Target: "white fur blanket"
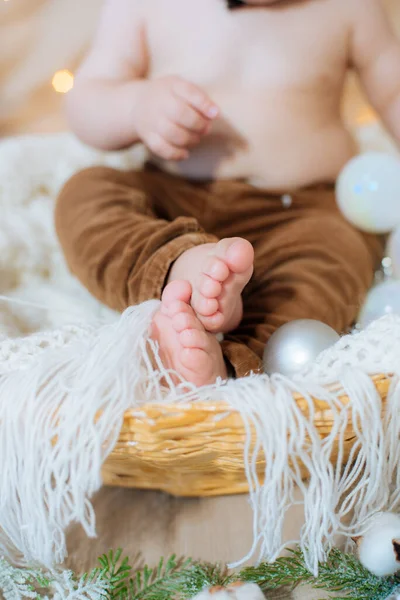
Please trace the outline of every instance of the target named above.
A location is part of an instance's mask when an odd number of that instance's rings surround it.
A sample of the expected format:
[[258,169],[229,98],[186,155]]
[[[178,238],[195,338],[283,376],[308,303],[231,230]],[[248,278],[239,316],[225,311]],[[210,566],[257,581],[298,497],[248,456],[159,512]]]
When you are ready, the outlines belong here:
[[[328,352],[306,373],[292,382],[282,377],[254,377],[196,390],[189,386],[160,388],[160,373],[152,370],[146,352],[148,326],[158,302],[151,302],[129,309],[121,318],[98,303],[69,275],[55,237],[52,220],[54,199],[65,180],[75,171],[95,163],[133,169],[141,163],[140,151],[112,154],[97,153],[84,147],[68,135],[9,139],[0,144],[0,419],[1,486],[0,505],[0,553],[25,561],[38,561],[47,565],[62,561],[66,553],[64,529],[73,521],[79,521],[89,535],[95,535],[95,516],[89,499],[101,485],[101,466],[117,440],[125,410],[151,401],[223,400],[240,412],[247,426],[255,425],[261,450],[266,456],[265,484],[260,486],[248,446],[244,449],[247,474],[251,487],[250,500],[254,510],[254,546],[250,551],[272,560],[280,553],[284,517],[297,484],[303,492],[306,523],[299,537],[313,571],[338,533],[353,534],[365,525],[372,512],[397,506],[398,498],[390,486],[397,475],[397,460],[400,450],[399,430],[400,318],[385,319],[373,325],[368,331],[343,339],[334,350]],[[332,435],[321,441],[312,420],[299,413],[292,392],[299,391],[309,403],[312,412],[312,396],[323,398],[330,404],[334,420]],[[342,473],[341,456],[332,468],[329,457],[351,420],[355,433],[354,452],[358,451],[358,459]],[[395,375],[383,421],[381,400],[367,374],[388,373]],[[361,132],[363,147],[393,151],[391,144],[376,125]],[[297,466],[300,460],[308,466],[309,486],[303,485]],[[339,396],[345,391],[352,400],[352,412],[341,407]],[[336,392],[328,392],[324,386],[332,381],[340,383]]]

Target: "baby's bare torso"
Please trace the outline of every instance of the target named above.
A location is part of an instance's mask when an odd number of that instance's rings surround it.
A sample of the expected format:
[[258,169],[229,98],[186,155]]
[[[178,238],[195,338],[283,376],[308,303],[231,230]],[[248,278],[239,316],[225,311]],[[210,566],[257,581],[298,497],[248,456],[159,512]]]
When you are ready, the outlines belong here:
[[149,78],[156,78],[172,74],[181,76],[203,88],[220,108],[221,116],[199,146],[191,150],[189,159],[176,163],[157,161],[162,168],[189,178],[246,178],[272,189],[292,188],[323,180],[333,180],[344,165],[355,154],[355,144],[341,120],[341,99],[348,62],[348,32],[345,16],[341,16],[342,0],[298,0],[273,6],[249,7],[228,11],[224,0],[145,0],[146,37],[150,63]]

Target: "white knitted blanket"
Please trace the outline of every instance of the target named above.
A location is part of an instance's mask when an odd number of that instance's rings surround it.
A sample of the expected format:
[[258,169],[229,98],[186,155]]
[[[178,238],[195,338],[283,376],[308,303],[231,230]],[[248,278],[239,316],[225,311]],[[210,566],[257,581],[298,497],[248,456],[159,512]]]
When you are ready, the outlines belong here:
[[[160,388],[160,377],[168,374],[152,370],[146,354],[148,325],[159,303],[154,301],[130,309],[121,317],[97,303],[68,273],[54,234],[52,218],[54,200],[62,184],[76,171],[94,163],[133,169],[141,163],[140,151],[106,155],[88,149],[68,135],[9,139],[0,144],[0,451],[2,469],[0,477],[0,555],[10,555],[16,560],[52,565],[65,559],[65,530],[72,521],[80,522],[89,536],[95,535],[95,516],[89,499],[101,485],[101,466],[117,440],[125,410],[151,401],[224,400],[241,413],[247,427],[256,426],[259,444],[255,450],[266,453],[265,484],[261,486],[256,474],[254,455],[245,447],[246,472],[251,486],[250,500],[254,510],[254,545],[248,556],[258,551],[263,558],[274,559],[282,549],[282,530],[286,510],[292,504],[296,485],[303,491],[305,520],[299,539],[306,551],[310,568],[315,571],[318,560],[323,560],[337,533],[350,535],[364,527],[373,512],[397,506],[398,498],[390,485],[398,477],[397,462],[400,451],[400,389],[397,378],[400,373],[400,318],[383,319],[365,332],[341,340],[337,347],[325,354],[307,373],[293,381],[280,377],[258,376],[198,390],[186,386]],[[312,396],[323,398],[330,404],[334,422],[331,436],[321,441],[313,422],[300,413],[292,395],[297,390],[308,400],[312,416]],[[354,451],[358,458],[343,471],[341,454],[333,468],[328,460],[338,439],[340,443],[350,419],[355,432]],[[386,413],[381,420],[382,403],[368,375],[387,372],[394,376]],[[393,151],[391,144],[375,126],[361,132],[363,147]],[[351,397],[352,412],[340,408],[339,395],[344,392]],[[309,470],[309,485],[304,486],[298,468],[300,459]],[[324,386],[332,381],[340,384],[335,392],[328,392]]]

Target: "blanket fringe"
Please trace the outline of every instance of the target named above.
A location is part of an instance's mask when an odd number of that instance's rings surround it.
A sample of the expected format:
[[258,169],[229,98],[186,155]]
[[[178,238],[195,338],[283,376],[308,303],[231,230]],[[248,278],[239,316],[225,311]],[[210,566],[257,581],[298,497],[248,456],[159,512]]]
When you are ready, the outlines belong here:
[[136,309],[129,309],[116,324],[109,325],[60,347],[43,349],[36,355],[28,355],[18,358],[18,340],[0,343],[0,356],[7,356],[14,369],[0,374],[0,420],[2,424],[0,440],[2,472],[2,489],[0,499],[0,553],[20,562],[36,562],[49,566],[63,561],[66,555],[65,530],[71,522],[79,522],[89,537],[95,536],[95,515],[89,499],[101,486],[101,467],[118,439],[125,411],[133,405],[147,399],[145,369],[147,332],[151,316],[160,303],[152,301]]
[[[2,490],[0,504],[0,553],[20,562],[35,562],[49,566],[63,561],[66,555],[65,530],[71,522],[80,522],[88,536],[95,536],[95,517],[90,498],[101,487],[101,467],[117,441],[126,410],[154,401],[223,401],[241,414],[247,433],[244,456],[253,513],[254,543],[247,556],[233,567],[255,556],[274,561],[283,549],[283,527],[286,513],[296,502],[295,489],[301,490],[305,521],[300,540],[309,569],[315,573],[339,534],[350,536],[363,530],[376,512],[398,506],[400,485],[392,491],[391,482],[399,483],[397,464],[400,450],[398,357],[400,353],[400,318],[389,317],[371,326],[369,330],[343,338],[336,348],[325,353],[314,368],[293,380],[280,376],[254,376],[197,389],[184,383],[176,387],[160,362],[156,371],[149,360],[148,328],[159,302],[151,301],[127,310],[119,321],[96,330],[66,330],[53,348],[45,334],[23,340],[6,341],[0,344],[0,417],[2,424],[0,443],[2,463]],[[388,367],[393,378],[385,412],[379,393],[370,377],[371,365],[358,351],[360,344],[364,350],[389,326],[391,331],[390,356],[382,355],[373,372],[386,372]],[[325,401],[332,418],[332,431],[322,440],[315,424],[315,405],[313,397]],[[354,442],[350,460],[344,465],[343,442],[349,424],[354,432]],[[334,372],[335,388],[329,388],[317,370],[326,367],[327,360]],[[260,481],[256,466],[261,453],[265,458],[264,484]],[[300,465],[305,465],[309,475],[307,485],[302,478]],[[295,398],[296,393],[303,397],[306,409],[301,410]],[[345,393],[351,400],[345,407],[340,398]],[[26,349],[29,340],[36,353]],[[157,357],[157,348],[153,345],[152,351]]]

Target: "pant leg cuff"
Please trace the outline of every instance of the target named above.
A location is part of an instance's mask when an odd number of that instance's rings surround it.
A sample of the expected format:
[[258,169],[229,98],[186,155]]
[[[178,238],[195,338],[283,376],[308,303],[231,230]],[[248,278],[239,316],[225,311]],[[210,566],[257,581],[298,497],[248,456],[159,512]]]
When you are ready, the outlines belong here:
[[232,374],[237,378],[246,377],[252,374],[259,374],[263,373],[263,365],[262,361],[255,353],[242,343],[228,340],[224,340],[221,345],[225,360],[227,362],[228,370],[228,374]]
[[202,244],[218,242],[218,238],[209,234],[197,231],[198,232],[186,233],[168,242],[156,251],[146,266],[146,272],[141,281],[139,291],[133,294],[137,303],[141,303],[150,299],[160,299],[167,280],[168,275],[173,264],[185,251]]

